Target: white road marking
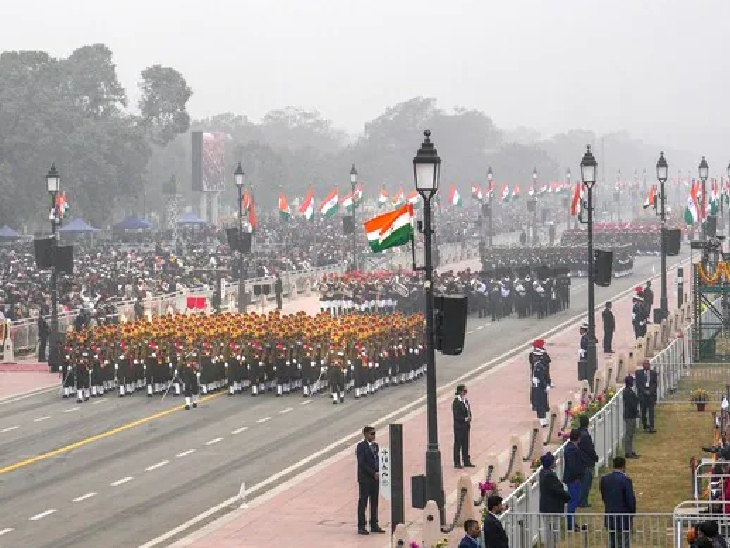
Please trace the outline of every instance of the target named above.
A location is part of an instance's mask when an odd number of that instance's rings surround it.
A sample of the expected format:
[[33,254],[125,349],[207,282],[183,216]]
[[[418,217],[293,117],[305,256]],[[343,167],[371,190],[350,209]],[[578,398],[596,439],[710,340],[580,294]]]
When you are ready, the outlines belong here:
[[34,422],[40,422],[47,419],[52,418],[49,416],[45,416],[41,417],[34,419]]
[[231,432],[232,435],[234,435],[238,434],[247,430],[249,428],[244,426],[244,427],[239,428]]
[[302,401],[301,405],[307,405],[311,403],[313,401],[311,400],[307,400],[303,402]]
[[152,471],[166,465],[170,462],[169,460],[165,460],[157,463],[146,468],[146,471]]
[[110,484],[111,486],[115,487],[126,483],[133,480],[134,478],[129,476],[122,479],[116,481]]
[[191,454],[196,451],[195,449],[192,449],[185,451],[176,455],[176,458],[181,458]]
[[293,411],[293,408],[290,407],[279,411],[280,414],[285,414],[290,412]]
[[63,412],[66,413],[67,413],[76,411],[80,409],[79,407],[75,407],[68,409]]
[[80,502],[84,500],[88,499],[96,495],[98,493],[92,492],[85,494],[74,499],[73,498],[73,502]]
[[29,518],[30,521],[37,521],[43,518],[56,512],[58,510],[54,509],[50,509]]
[[207,442],[206,443],[205,445],[209,446],[219,442],[223,440],[222,436],[218,438],[216,438]]
[[485,325],[481,325],[476,328],[478,330],[484,329]]
[[271,417],[265,417],[256,421],[258,422],[256,423],[263,423],[271,419]]
[[1,432],[3,433],[11,431],[19,428],[19,426],[13,426],[11,427],[7,427],[1,430],[0,431]]
[[[313,476],[343,457],[351,456],[352,448],[348,447],[324,460],[320,458],[339,446],[357,441],[362,435],[359,430],[349,435],[345,436],[287,468],[247,489],[247,495],[263,490],[271,485],[277,484],[272,488],[248,503],[249,508],[257,506]],[[507,360],[531,348],[531,340],[482,364],[439,388],[439,402],[452,400],[454,387],[468,380],[477,381],[489,374],[504,367]],[[188,530],[224,509],[240,502],[237,494],[176,527],[144,544],[139,548],[153,548]],[[233,511],[211,522],[200,529],[177,542],[172,546],[187,546],[234,520],[241,515],[241,511]],[[423,396],[375,421],[372,426],[377,427],[387,424],[395,418],[402,422],[420,413],[427,397]],[[587,317],[587,312],[583,312],[569,318],[537,337],[545,339],[570,327]],[[279,482],[280,478],[285,477],[315,461],[314,465],[284,482]],[[631,294],[634,288],[613,295],[612,300],[617,300]],[[684,260],[672,266],[680,266],[688,261]],[[602,304],[595,308],[600,313]]]
[[468,331],[467,334],[471,334],[475,331],[472,330],[470,331]]
[[104,403],[105,400],[103,399],[97,399],[97,400],[93,402],[93,404],[97,404]]
[[4,405],[9,404],[42,394],[56,390],[58,390],[58,386],[45,387],[47,388],[34,389],[24,393],[14,394],[10,395],[0,398],[0,405]]
[[13,531],[15,530],[12,528],[6,528],[1,530],[0,531],[0,536],[4,535]]

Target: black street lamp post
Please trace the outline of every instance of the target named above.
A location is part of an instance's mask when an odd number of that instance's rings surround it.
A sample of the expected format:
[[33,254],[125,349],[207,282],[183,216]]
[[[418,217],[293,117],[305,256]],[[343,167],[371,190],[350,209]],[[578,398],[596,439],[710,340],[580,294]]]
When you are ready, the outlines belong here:
[[245,283],[244,262],[244,255],[242,247],[243,237],[243,188],[245,175],[240,161],[234,173],[234,181],[237,189],[238,201],[238,226],[239,258],[239,272],[238,295],[238,309],[239,313],[246,313]]
[[51,228],[52,232],[51,243],[51,257],[54,258],[51,270],[51,297],[52,301],[51,312],[51,333],[49,339],[49,359],[52,355],[55,363],[48,363],[53,368],[60,366],[58,346],[59,336],[58,311],[58,294],[57,271],[55,264],[55,249],[58,244],[58,240],[57,227],[61,220],[61,213],[58,209],[57,204],[57,199],[60,188],[60,175],[53,163],[46,177],[47,187],[51,200]]
[[426,465],[426,500],[434,500],[439,505],[442,525],[444,521],[444,494],[441,457],[438,441],[437,403],[437,385],[435,365],[434,330],[434,310],[432,249],[431,202],[438,190],[441,160],[430,138],[431,131],[427,129],[424,133],[424,141],[413,160],[415,185],[424,202],[423,225],[424,249],[424,266],[420,269],[425,272],[425,295],[426,299],[425,312],[425,343],[427,355],[427,436]]
[[488,244],[491,249],[493,245],[493,192],[492,190],[493,174],[491,166],[490,166],[487,173],[488,189],[487,187],[488,195],[488,213],[489,217],[488,224]]
[[537,172],[536,167],[534,167],[532,176],[533,182],[533,195],[532,199],[533,203],[532,236],[532,246],[537,246],[537,195],[538,191],[537,186],[537,180],[538,176]]
[[659,213],[661,224],[660,230],[661,260],[661,281],[660,312],[660,317],[655,319],[655,323],[659,323],[668,316],[667,278],[666,249],[666,216],[665,183],[668,177],[668,164],[662,151],[659,159],[656,165],[657,178],[660,183],[659,208]]
[[702,227],[703,240],[707,240],[707,233],[706,206],[707,202],[706,183],[708,177],[709,167],[705,157],[703,156],[699,165],[699,174],[702,184],[702,191],[701,212],[699,212],[700,218],[704,220]]
[[351,196],[352,200],[352,252],[353,256],[352,263],[352,270],[357,272],[357,258],[356,237],[357,233],[356,226],[356,212],[357,206],[356,189],[358,181],[358,173],[353,162],[351,169],[350,176],[351,188],[352,192]]
[[[588,371],[593,372],[597,370],[596,340],[595,331],[595,305],[594,266],[593,235],[593,188],[596,182],[597,163],[589,145],[581,161],[581,179],[587,190],[587,225],[588,247],[588,346],[587,353]],[[592,387],[592,378],[590,382]]]

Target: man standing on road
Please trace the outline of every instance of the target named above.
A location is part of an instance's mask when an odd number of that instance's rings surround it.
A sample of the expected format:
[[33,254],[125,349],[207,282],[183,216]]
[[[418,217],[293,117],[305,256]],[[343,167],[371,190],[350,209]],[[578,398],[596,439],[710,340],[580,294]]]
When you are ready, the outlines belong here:
[[646,312],[646,317],[650,319],[653,304],[654,296],[653,292],[651,288],[651,281],[647,281],[644,289],[643,290],[643,299]]
[[[379,470],[379,447],[375,440],[375,428],[367,425],[363,430],[363,440],[356,446],[357,470],[357,476],[359,491],[357,514],[358,524],[358,534],[365,535],[371,533],[386,533],[378,524]],[[365,510],[369,503],[370,509],[370,531],[366,528]]]
[[629,459],[634,459],[640,457],[633,450],[633,440],[636,429],[636,421],[639,416],[639,401],[637,396],[633,389],[634,383],[634,378],[630,375],[625,377],[625,388],[623,392],[623,415],[625,426],[625,434],[624,449],[625,457]]
[[615,318],[612,309],[612,303],[608,300],[602,313],[603,327],[603,343],[604,353],[613,353],[612,344],[613,335],[615,331]]
[[642,365],[642,369],[636,371],[635,375],[636,379],[636,388],[640,406],[641,418],[644,430],[652,434],[656,432],[654,428],[654,410],[657,399],[658,378],[656,371],[650,369],[650,364],[649,360],[645,360]]
[[609,548],[630,548],[630,544],[632,524],[632,515],[636,513],[636,500],[632,482],[625,472],[626,463],[624,457],[617,457],[613,459],[614,471],[601,477],[600,484],[600,491],[604,505],[605,521],[605,526],[609,533]]
[[461,469],[464,467],[475,467],[471,462],[469,452],[470,430],[471,420],[472,416],[469,403],[466,397],[467,391],[465,385],[458,385],[456,391],[456,395],[453,401],[452,406],[454,441],[453,451],[454,465],[456,469]]

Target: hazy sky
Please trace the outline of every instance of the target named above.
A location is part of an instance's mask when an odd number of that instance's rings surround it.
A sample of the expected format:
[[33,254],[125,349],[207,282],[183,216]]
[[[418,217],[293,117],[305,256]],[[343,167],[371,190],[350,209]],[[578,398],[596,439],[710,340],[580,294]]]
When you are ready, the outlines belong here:
[[425,0],[297,0],[130,0],[109,4],[88,0],[35,0],[31,2],[3,2],[0,50],[39,49],[64,57],[81,45],[103,41],[113,50],[120,78],[135,102],[138,73],[156,62],[178,68],[195,91],[189,107],[194,118],[232,110],[258,120],[269,110],[292,105],[318,109],[338,126],[355,133],[386,107],[418,95],[436,97],[441,107],[465,106],[485,111],[501,127],[529,126],[547,134],[581,127],[601,132],[623,129],[663,146],[679,146],[706,153],[713,165],[726,165],[730,159],[729,96],[730,68],[727,52],[730,12],[729,0],[612,0],[603,2],[564,0],[441,1]]

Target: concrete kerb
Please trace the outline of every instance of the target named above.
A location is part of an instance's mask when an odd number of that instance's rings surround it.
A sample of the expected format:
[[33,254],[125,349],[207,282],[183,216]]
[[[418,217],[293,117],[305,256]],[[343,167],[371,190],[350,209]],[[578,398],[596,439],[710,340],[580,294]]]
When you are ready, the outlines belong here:
[[[0,405],[8,404],[38,395],[56,390],[59,390],[59,386],[49,386],[51,387],[46,387],[35,389],[25,392],[8,395],[9,396],[0,397]],[[60,386],[60,380],[59,383]]]
[[[348,447],[331,456],[324,461],[288,480],[247,503],[247,508],[237,509],[219,518],[172,545],[176,547],[188,546],[241,516],[246,510],[260,505],[282,492],[307,479],[341,458],[351,454],[352,448]],[[506,366],[506,361],[531,347],[531,342],[526,342],[512,350],[482,364],[473,370],[439,387],[438,402],[444,402],[453,397],[453,388],[466,381],[480,380],[490,373]],[[344,444],[351,444],[359,438],[361,432],[357,431],[334,442],[330,445],[246,490],[247,494],[255,493]],[[199,523],[229,507],[233,507],[240,500],[237,494],[217,505],[166,533],[144,544],[139,548],[152,548],[180,534]],[[422,396],[409,404],[375,421],[372,426],[377,427],[387,424],[395,417],[405,421],[423,411],[419,408],[426,402],[426,397]],[[587,317],[587,311],[576,315],[546,331],[536,338],[547,338],[552,335],[574,325]],[[633,287],[617,294],[613,299],[621,299],[633,293]],[[450,505],[457,501],[455,492],[446,501]],[[601,311],[601,305],[595,307],[595,311]],[[648,279],[654,280],[660,277],[656,275]],[[691,259],[686,259],[677,264],[683,264]]]

